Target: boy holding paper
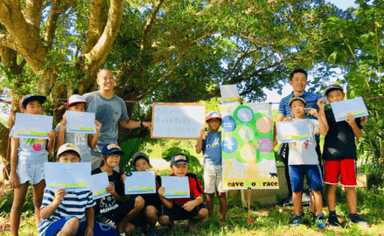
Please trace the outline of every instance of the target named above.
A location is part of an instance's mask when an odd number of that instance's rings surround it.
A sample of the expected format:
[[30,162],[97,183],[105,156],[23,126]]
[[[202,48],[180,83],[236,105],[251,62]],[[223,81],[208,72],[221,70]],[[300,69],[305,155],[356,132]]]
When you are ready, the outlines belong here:
[[210,218],[213,214],[213,201],[214,195],[216,191],[218,192],[220,208],[220,222],[225,222],[226,214],[227,203],[226,194],[223,189],[222,182],[222,161],[221,136],[221,132],[218,132],[222,122],[222,118],[219,112],[214,111],[207,114],[206,121],[208,125],[210,130],[208,134],[206,134],[205,127],[199,131],[199,136],[196,147],[196,151],[199,155],[203,150],[204,158],[204,190],[207,195],[207,206]]
[[115,227],[120,235],[129,234],[134,231],[134,225],[127,223],[142,210],[144,206],[144,201],[142,197],[131,197],[126,200],[124,192],[124,186],[121,180],[121,175],[112,169],[119,165],[121,157],[124,153],[117,144],[106,144],[102,149],[102,156],[103,166],[92,171],[92,174],[97,174],[103,172],[107,172],[109,181],[110,183],[106,189],[111,195],[96,200],[95,213],[96,220]]
[[[41,211],[41,222],[38,228],[39,236],[70,235],[87,235],[114,236],[116,233],[113,228],[94,221],[94,212],[93,207],[95,204],[91,190],[67,191],[62,188],[57,190],[47,187],[44,191],[44,196]],[[60,147],[57,153],[58,158],[56,162],[63,163],[80,162],[81,156],[79,148],[73,144],[67,143]],[[86,217],[86,222],[83,218]]]
[[[308,184],[314,197],[315,212],[317,227],[322,229],[326,226],[324,222],[324,215],[322,212],[322,196],[321,192],[323,189],[321,171],[316,151],[316,134],[326,135],[327,132],[326,127],[323,121],[324,111],[324,106],[320,107],[321,118],[316,109],[310,108],[309,114],[318,118],[318,120],[311,119],[307,119],[308,121],[310,133],[309,134],[309,140],[301,142],[300,141],[289,143],[289,148],[290,150],[288,155],[289,173],[293,193],[292,198],[295,214],[291,220],[291,226],[297,226],[302,223],[301,215],[302,207],[302,192],[304,175],[306,176]],[[293,96],[288,103],[290,105],[292,116],[295,116],[295,120],[305,119],[305,113],[306,101],[301,96]]]
[[[96,146],[100,133],[101,128],[102,124],[95,119],[96,130],[96,134],[74,133],[67,133],[66,130],[67,121],[66,118],[66,114],[64,114],[63,119],[55,128],[59,133],[56,139],[56,144],[57,150],[63,143],[72,143],[76,145],[80,150],[82,158],[81,159],[82,162],[90,162],[91,160],[90,147],[92,150]],[[67,111],[84,112],[86,105],[88,102],[81,95],[75,94],[70,97],[67,102]]]
[[[325,182],[327,185],[327,200],[329,211],[329,216],[328,221],[331,226],[340,226],[335,210],[336,204],[336,190],[340,174],[341,176],[341,184],[345,187],[346,198],[349,206],[350,216],[350,222],[364,226],[368,224],[361,220],[357,214],[356,183],[356,174],[355,170],[356,150],[355,137],[360,138],[362,134],[361,132],[362,126],[367,120],[367,117],[359,118],[354,118],[350,113],[344,121],[336,122],[332,110],[327,110],[325,113],[325,119],[324,121],[327,127],[329,127],[327,135],[325,137],[324,149],[323,154],[325,174]],[[333,84],[324,89],[324,97],[327,97],[329,103],[343,101],[345,95],[341,86]]]
[[159,219],[159,223],[164,226],[173,226],[173,220],[184,220],[189,219],[189,227],[191,231],[196,231],[196,223],[202,220],[208,215],[208,211],[203,201],[203,195],[204,193],[199,180],[196,175],[188,172],[188,157],[184,154],[178,153],[171,156],[171,163],[170,167],[173,172],[170,176],[174,176],[181,177],[187,176],[188,178],[190,193],[190,198],[184,198],[166,199],[164,196],[165,191],[164,187],[160,187],[158,191],[159,196],[161,201],[164,205],[163,210],[163,215]]
[[[10,230],[12,235],[18,235],[18,231],[20,222],[20,218],[26,195],[29,185],[33,185],[33,201],[35,208],[35,221],[37,227],[40,222],[40,209],[42,202],[45,185],[44,174],[44,163],[48,161],[48,154],[52,151],[56,133],[53,129],[48,134],[48,140],[44,139],[26,138],[17,138],[16,135],[15,127],[13,127],[10,133],[11,141],[11,154],[10,161],[11,169],[9,183],[10,187],[14,189],[14,197],[10,217]],[[40,115],[42,112],[42,105],[45,101],[47,97],[30,94],[24,96],[21,101],[21,112],[27,114]],[[49,124],[51,128],[53,124]]]

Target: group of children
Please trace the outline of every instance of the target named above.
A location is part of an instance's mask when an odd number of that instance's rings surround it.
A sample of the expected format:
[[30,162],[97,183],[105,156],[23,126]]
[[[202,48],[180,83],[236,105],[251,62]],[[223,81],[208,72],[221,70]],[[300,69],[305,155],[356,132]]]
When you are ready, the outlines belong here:
[[[156,175],[156,194],[124,195],[125,175],[121,175],[112,169],[120,164],[120,156],[124,154],[117,144],[111,143],[104,146],[102,150],[102,166],[92,170],[92,174],[107,172],[110,183],[107,188],[109,196],[94,200],[91,191],[69,191],[45,187],[44,172],[44,163],[48,161],[48,153],[52,151],[55,139],[58,150],[56,162],[90,162],[90,149],[95,147],[100,134],[101,124],[95,120],[97,132],[93,135],[66,133],[66,116],[48,135],[48,140],[15,138],[11,129],[11,165],[10,186],[14,188],[14,197],[10,220],[12,235],[18,235],[21,211],[29,184],[33,186],[33,200],[35,207],[35,217],[39,235],[118,235],[131,234],[138,230],[147,235],[158,235],[155,226],[157,222],[164,226],[172,226],[175,220],[189,220],[189,229],[196,231],[196,223],[208,216],[213,217],[213,194],[218,193],[220,204],[220,221],[225,223],[227,204],[226,195],[222,185],[221,140],[220,128],[222,120],[220,113],[211,111],[205,119],[209,127],[209,132],[204,128],[200,130],[195,152],[204,154],[204,192],[196,175],[188,172],[188,156],[182,153],[175,154],[171,157],[170,166],[173,176],[188,177],[191,198],[169,199],[164,197],[165,188],[161,186],[161,178]],[[348,115],[345,122],[336,122],[332,112],[324,110],[324,98],[317,102],[320,112],[315,109],[310,109],[309,114],[318,118],[309,120],[311,139],[302,143],[291,143],[289,147],[289,171],[293,194],[294,214],[291,225],[295,226],[302,223],[302,213],[301,196],[304,174],[312,192],[315,217],[319,228],[325,227],[321,192],[323,188],[322,171],[317,160],[315,134],[319,133],[325,136],[323,159],[325,160],[325,181],[327,185],[327,199],[329,210],[329,224],[335,226],[339,225],[335,211],[335,189],[341,174],[341,184],[345,187],[347,200],[350,210],[350,218],[353,223],[362,223],[356,212],[356,176],[355,169],[356,149],[354,137],[361,137],[361,119]],[[30,114],[41,114],[45,96],[27,95],[21,99],[21,111]],[[301,96],[295,96],[288,100],[294,119],[306,119],[305,112],[306,102]],[[134,155],[131,163],[135,171],[148,171],[151,167],[149,158],[146,154],[139,152]],[[344,95],[341,86],[333,85],[324,90],[324,95],[330,103],[344,100]],[[87,103],[81,95],[73,95],[68,99],[67,106],[69,111],[84,112]],[[206,192],[206,206],[202,198]]]

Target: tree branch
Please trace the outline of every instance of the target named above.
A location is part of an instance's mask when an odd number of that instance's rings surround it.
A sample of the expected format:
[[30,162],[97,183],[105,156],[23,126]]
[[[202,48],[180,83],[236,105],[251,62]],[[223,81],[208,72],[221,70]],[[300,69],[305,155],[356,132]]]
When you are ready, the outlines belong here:
[[25,7],[23,11],[26,22],[28,23],[37,29],[41,28],[40,27],[41,18],[42,0],[26,0],[26,2]]
[[104,21],[104,16],[105,12],[104,5],[105,0],[92,0],[91,3],[91,8],[89,12],[89,27],[86,39],[87,44],[85,46],[83,50],[83,54],[89,53],[96,44],[100,38],[101,33],[102,33],[105,22]]
[[144,27],[143,33],[142,42],[140,46],[141,51],[145,51],[147,47],[147,42],[148,32],[157,15],[164,0],[159,0],[155,6],[152,13],[151,14],[145,26]]
[[51,49],[53,42],[53,40],[57,26],[57,21],[60,15],[68,9],[71,3],[71,2],[68,4],[67,0],[65,0],[65,3],[61,7],[62,1],[60,0],[55,0],[52,5],[49,16],[48,17],[46,21],[46,33],[44,39],[47,43],[47,47]]

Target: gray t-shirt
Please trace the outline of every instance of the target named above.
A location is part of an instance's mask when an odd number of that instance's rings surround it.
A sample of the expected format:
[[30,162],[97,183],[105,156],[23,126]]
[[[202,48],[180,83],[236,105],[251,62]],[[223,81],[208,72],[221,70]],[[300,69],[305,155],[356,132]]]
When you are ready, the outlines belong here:
[[[19,138],[18,159],[18,166],[28,164],[28,165],[35,164],[40,164],[44,163],[48,161],[48,153],[46,149],[46,143],[47,139],[43,139],[23,138]],[[10,137],[14,137],[15,133],[14,128],[12,128],[10,133]]]
[[104,145],[110,143],[117,143],[118,135],[118,122],[121,122],[129,120],[126,107],[124,101],[119,97],[115,95],[110,99],[105,98],[97,91],[89,93],[82,95],[88,103],[86,108],[86,112],[90,112],[95,113],[95,117],[102,125],[98,142],[95,148],[91,152],[92,156],[93,155],[101,156],[101,152]]
[[[70,143],[74,144],[79,148],[81,156],[81,162],[90,162],[91,160],[90,147],[89,149],[88,142],[88,134],[80,133],[67,133],[65,130],[65,134],[64,137],[65,143]],[[60,132],[61,129],[60,124],[58,124],[55,129],[56,130]]]

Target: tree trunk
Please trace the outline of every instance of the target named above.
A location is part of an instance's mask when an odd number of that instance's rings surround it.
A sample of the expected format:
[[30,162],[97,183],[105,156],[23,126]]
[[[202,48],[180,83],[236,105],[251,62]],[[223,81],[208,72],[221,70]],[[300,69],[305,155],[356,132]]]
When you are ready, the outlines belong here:
[[6,160],[7,149],[8,143],[8,139],[9,129],[1,123],[0,124],[0,171],[1,169],[0,181],[2,182],[9,177],[7,176],[6,172],[6,168],[9,162],[9,160]]

